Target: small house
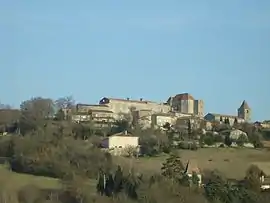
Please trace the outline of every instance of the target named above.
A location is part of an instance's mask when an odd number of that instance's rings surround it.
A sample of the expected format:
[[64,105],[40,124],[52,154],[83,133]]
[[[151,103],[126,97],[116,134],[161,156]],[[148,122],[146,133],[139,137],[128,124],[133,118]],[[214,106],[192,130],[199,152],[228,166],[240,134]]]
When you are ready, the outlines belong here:
[[110,136],[106,138],[102,141],[102,148],[106,149],[111,153],[114,155],[125,155],[125,153],[127,153],[132,150],[137,152],[138,154],[139,152],[139,137],[137,136],[135,136],[126,132],[122,133],[118,133]]

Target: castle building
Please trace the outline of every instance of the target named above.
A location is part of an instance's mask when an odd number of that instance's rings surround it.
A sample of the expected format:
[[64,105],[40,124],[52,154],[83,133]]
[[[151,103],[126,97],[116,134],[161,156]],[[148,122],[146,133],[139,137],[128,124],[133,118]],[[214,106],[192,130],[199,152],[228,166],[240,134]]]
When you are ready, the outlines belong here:
[[187,114],[196,115],[202,117],[203,117],[204,113],[204,104],[203,100],[195,100],[193,96],[191,94],[187,93],[181,93],[183,94],[178,94],[173,97],[171,97],[167,100],[167,104],[170,106],[171,106],[172,111]]
[[143,100],[142,98],[139,100],[132,100],[128,98],[127,99],[109,98],[105,97],[101,99],[99,103],[101,105],[105,105],[109,107],[111,111],[112,111],[117,114],[118,113],[130,113],[131,109],[133,111],[137,110],[141,111],[142,110],[146,110],[154,112],[152,113],[156,113],[165,112],[163,113],[169,112],[170,108],[171,107],[167,105],[162,103],[158,103],[151,101]]

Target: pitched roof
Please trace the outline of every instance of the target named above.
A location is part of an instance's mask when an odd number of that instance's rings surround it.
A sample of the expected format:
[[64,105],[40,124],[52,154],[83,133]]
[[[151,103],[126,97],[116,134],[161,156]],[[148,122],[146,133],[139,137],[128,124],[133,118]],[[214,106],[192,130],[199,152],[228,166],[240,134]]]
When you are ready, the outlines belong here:
[[232,115],[221,114],[213,113],[209,113],[205,115],[207,115],[210,114],[216,117],[220,117],[227,118],[225,117],[232,118],[237,118],[238,120],[238,116]]
[[250,108],[246,101],[244,100],[239,108],[240,109],[250,109]]

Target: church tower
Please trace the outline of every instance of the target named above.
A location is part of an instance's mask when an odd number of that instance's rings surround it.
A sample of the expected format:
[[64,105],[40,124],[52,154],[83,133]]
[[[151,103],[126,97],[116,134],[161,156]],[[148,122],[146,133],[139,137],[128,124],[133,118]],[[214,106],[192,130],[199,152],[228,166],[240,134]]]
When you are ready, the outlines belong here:
[[238,117],[243,119],[248,122],[251,120],[251,110],[249,106],[245,100],[244,100],[241,105],[238,109]]

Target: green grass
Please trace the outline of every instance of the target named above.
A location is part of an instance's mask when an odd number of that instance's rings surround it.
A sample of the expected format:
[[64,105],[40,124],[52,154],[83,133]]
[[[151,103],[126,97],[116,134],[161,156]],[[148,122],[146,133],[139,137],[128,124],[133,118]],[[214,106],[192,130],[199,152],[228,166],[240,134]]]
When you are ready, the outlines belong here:
[[[237,149],[233,148],[203,148],[196,151],[186,150],[179,150],[179,154],[184,164],[189,160],[197,165],[202,171],[207,170],[212,170],[217,169],[229,178],[239,179],[244,177],[246,171],[251,164],[256,164],[261,166],[265,173],[270,175],[270,168],[266,166],[267,161],[269,163],[270,151],[266,150],[261,150],[242,148]],[[138,171],[143,173],[148,172],[153,172],[160,173],[160,170],[168,155],[163,155],[158,157],[148,158],[131,159],[118,157],[114,159],[120,164],[127,166],[134,167]]]
[[[6,169],[4,165],[0,165],[0,184],[6,189],[18,191],[19,190],[25,186],[29,185],[33,185],[36,186],[41,189],[61,189],[63,185],[59,179],[47,177],[37,176],[32,175],[13,172]],[[86,187],[90,189],[94,192],[95,192],[96,184],[96,180],[91,180],[86,182]]]
[[59,189],[61,188],[61,184],[59,180],[57,179],[45,177],[36,176],[25,174],[16,173],[8,170],[3,166],[1,166],[0,169],[0,181],[2,186],[3,184],[5,188],[8,189],[18,190],[27,185],[34,185],[42,189]]

